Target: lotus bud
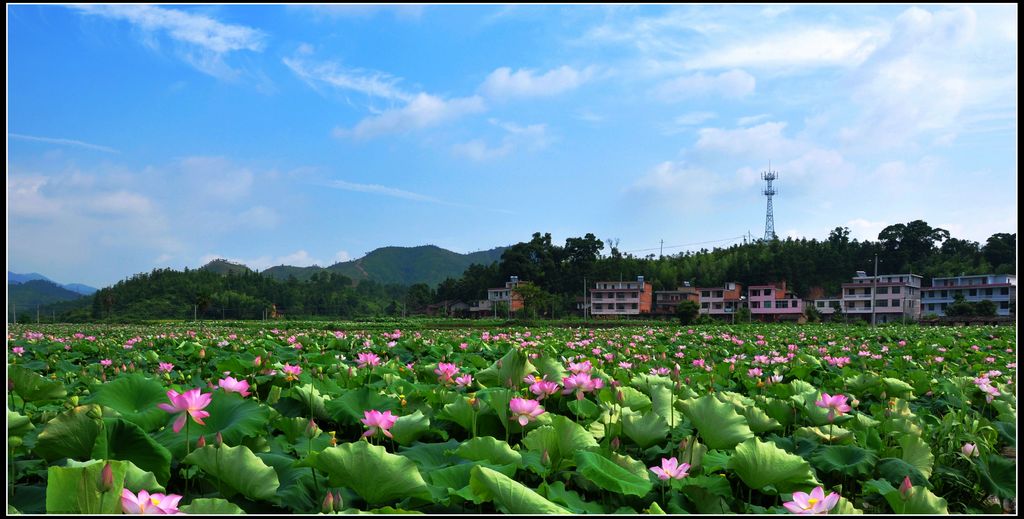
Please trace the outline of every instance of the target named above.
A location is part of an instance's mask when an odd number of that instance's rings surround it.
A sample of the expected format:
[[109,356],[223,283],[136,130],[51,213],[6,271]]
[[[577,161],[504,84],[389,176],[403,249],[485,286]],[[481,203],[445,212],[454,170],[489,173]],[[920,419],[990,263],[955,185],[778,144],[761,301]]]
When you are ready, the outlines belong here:
[[855,398],[850,401],[851,408],[852,407],[857,407],[859,404],[860,403],[858,399]]
[[616,436],[617,437],[613,437],[610,443],[612,450],[617,450],[621,447],[621,443],[620,439]]
[[679,450],[681,451],[685,451],[689,443],[689,438],[685,438],[680,441],[679,446]]
[[259,367],[261,364],[261,356],[256,356],[253,362],[253,364],[255,367]]
[[114,477],[111,465],[108,461],[102,470],[101,475],[101,484],[100,486],[101,492],[108,492],[113,489]]
[[328,491],[324,500],[322,504],[322,512],[326,514],[334,512],[334,497],[332,492]]
[[902,497],[905,499],[908,497],[908,494],[912,487],[912,483],[908,476],[905,476],[903,481],[899,488]]
[[317,436],[319,432],[319,428],[311,418],[306,427],[305,434],[310,438]]
[[219,449],[223,444],[223,438],[221,432],[218,431],[215,437],[216,445]]
[[618,390],[616,393],[616,399],[620,404],[625,401],[624,400],[624,395],[622,391]]
[[962,448],[962,452],[965,456],[970,457],[976,457],[980,455],[979,449],[975,444],[971,443],[965,443]]
[[204,347],[203,349],[201,349],[199,353],[199,357],[200,359],[204,359],[206,355],[206,352]]
[[200,435],[197,442],[197,448],[200,448],[205,447],[206,443],[205,437],[204,435]]
[[690,377],[685,377],[684,381],[688,386],[691,382],[691,381]]
[[542,455],[541,459],[541,463],[545,466],[549,466],[551,465],[551,461],[549,453],[547,449],[544,449]]
[[342,511],[344,502],[341,493],[339,489],[335,494],[334,506],[336,511]]

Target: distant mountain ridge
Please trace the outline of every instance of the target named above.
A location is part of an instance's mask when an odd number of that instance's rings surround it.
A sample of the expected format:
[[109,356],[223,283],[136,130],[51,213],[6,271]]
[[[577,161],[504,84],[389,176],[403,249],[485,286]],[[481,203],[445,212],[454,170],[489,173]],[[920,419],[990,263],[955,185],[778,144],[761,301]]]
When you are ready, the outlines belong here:
[[98,290],[93,287],[79,283],[62,284],[52,280],[42,274],[34,273],[21,274],[8,271],[8,285],[18,285],[33,281],[45,281],[56,285],[64,289],[80,295],[90,295]]
[[47,279],[32,279],[32,280],[16,283],[8,283],[8,304],[25,309],[48,304],[74,300],[86,297],[85,295],[65,288]]
[[[472,263],[487,265],[499,260],[506,247],[498,247],[488,250],[465,254],[457,253],[432,245],[413,247],[384,247],[376,249],[360,259],[336,263],[328,267],[311,266],[303,267],[280,265],[263,270],[261,274],[279,280],[287,280],[291,275],[301,282],[320,272],[332,272],[346,276],[357,282],[367,280],[388,284],[412,285],[418,283],[425,283],[433,287],[447,278],[459,278]],[[235,272],[250,271],[250,267],[218,258],[200,268],[225,275],[231,271]]]

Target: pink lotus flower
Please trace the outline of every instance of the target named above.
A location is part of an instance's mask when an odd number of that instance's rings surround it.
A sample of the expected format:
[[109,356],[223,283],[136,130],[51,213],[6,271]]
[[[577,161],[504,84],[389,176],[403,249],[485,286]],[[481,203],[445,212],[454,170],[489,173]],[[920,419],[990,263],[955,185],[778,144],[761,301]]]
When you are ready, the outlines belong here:
[[520,425],[525,427],[530,422],[536,420],[537,417],[545,412],[543,408],[539,406],[539,401],[520,398],[513,398],[510,402],[510,409],[515,416],[509,418],[515,420],[517,419]]
[[161,403],[157,405],[159,408],[173,414],[180,413],[173,425],[174,432],[178,433],[185,424],[187,417],[186,415],[191,415],[194,421],[201,425],[205,425],[202,419],[209,416],[208,412],[201,410],[209,405],[213,394],[202,394],[200,389],[196,388],[179,395],[175,390],[168,390],[167,395],[172,404]]
[[99,363],[103,366],[111,366],[112,364],[112,360],[108,359],[102,359]]
[[160,362],[159,364],[158,371],[161,372],[168,373],[173,370],[174,366],[172,363],[170,363]]
[[379,428],[389,439],[394,437],[389,431],[396,421],[398,417],[392,415],[391,411],[382,412],[375,410],[364,411],[364,418],[360,421],[370,429],[362,435],[363,437],[375,435]]
[[534,395],[538,396],[538,400],[542,400],[544,398],[557,392],[559,387],[556,382],[548,381],[543,378],[538,378],[530,385],[529,389]]
[[438,381],[446,385],[452,383],[452,377],[458,373],[458,367],[453,363],[439,362],[436,369],[433,372],[438,375]]
[[823,393],[819,400],[815,402],[815,406],[829,409],[828,419],[831,423],[837,414],[841,415],[851,410],[850,406],[846,404],[848,398],[844,395],[839,395],[831,396],[827,393]]
[[594,379],[587,373],[578,373],[567,377],[563,378],[562,384],[565,388],[562,393],[566,395],[575,391],[577,400],[583,400],[585,392],[591,392],[604,386],[601,379]]
[[460,388],[464,388],[469,386],[473,383],[472,375],[467,374],[456,378],[455,381],[456,385]]
[[651,471],[658,475],[659,479],[663,480],[674,479],[681,479],[687,476],[690,465],[686,463],[679,464],[677,458],[674,457],[670,458],[663,458],[661,467],[650,467]]
[[227,377],[218,381],[218,385],[227,392],[235,392],[240,394],[244,397],[249,396],[249,385],[248,381],[242,380],[237,380],[232,377]]
[[358,353],[358,363],[359,363],[357,367],[362,368],[369,366],[374,367],[380,365],[380,357],[373,353]]
[[783,503],[783,506],[793,513],[800,514],[823,514],[835,507],[840,498],[839,494],[832,492],[826,497],[822,486],[818,486],[809,494],[802,492],[793,492],[793,501]]
[[127,488],[124,488],[121,497],[122,509],[125,514],[148,514],[171,515],[179,513],[177,506],[182,496],[174,494],[167,495],[158,493],[152,494],[145,490],[140,490],[137,496]]
[[753,369],[748,369],[748,377],[753,378],[757,378],[763,375],[761,368],[751,368]]
[[965,456],[970,457],[976,457],[980,455],[979,450],[975,444],[971,443],[965,443],[962,448],[962,452]]
[[580,363],[569,362],[569,369],[572,373],[576,374],[581,373],[588,373],[592,370],[592,366],[589,360],[584,361]]
[[13,349],[12,347],[12,352],[16,354],[20,357],[22,356],[24,352],[24,348],[22,347],[14,347]]
[[299,366],[293,366],[286,364],[282,367],[282,371],[286,374],[286,380],[289,381],[297,380],[303,369]]

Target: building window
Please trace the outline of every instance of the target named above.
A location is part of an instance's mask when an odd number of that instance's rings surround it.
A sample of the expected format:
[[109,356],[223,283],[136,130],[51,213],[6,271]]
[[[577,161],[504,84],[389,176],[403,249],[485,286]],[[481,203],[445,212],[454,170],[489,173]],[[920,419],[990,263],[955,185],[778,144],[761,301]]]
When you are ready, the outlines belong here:
[[760,307],[760,302],[756,302],[756,301],[750,303],[750,308],[757,309],[761,308]]
[[631,306],[632,309],[637,309],[638,307],[639,306],[635,303],[634,302]]
[[638,297],[638,293],[636,292],[631,292],[630,298],[636,298]]
[[986,289],[985,291],[985,295],[988,296],[992,296],[993,292],[992,293],[992,289]]
[[849,295],[854,295],[854,289],[849,288],[846,290],[846,294]]
[[928,310],[930,311],[934,311],[935,309],[935,304],[928,304]]
[[948,305],[946,304],[948,303],[941,303],[940,306],[940,310],[944,312],[945,312],[946,309]]
[[896,299],[892,299],[894,300],[891,300],[891,305],[892,307],[896,307],[900,306],[900,300]]
[[946,290],[942,290],[944,291],[941,291],[941,296],[942,298],[946,298],[948,297],[948,293]]
[[710,297],[710,291],[702,291],[701,293],[701,297],[705,297],[706,298]]
[[789,307],[788,302],[788,301],[783,300],[777,302],[777,308],[781,308],[780,309]]
[[1000,294],[1003,295],[1009,295],[1009,289],[1008,287],[1004,287],[1000,289]]
[[816,301],[816,306],[820,308],[822,308],[825,306],[825,302],[823,301]]
[[772,291],[771,289],[767,289],[765,290],[764,291],[764,295],[768,296],[772,295]]
[[971,296],[977,296],[977,289],[970,289],[968,293],[970,297]]
[[879,294],[888,294],[888,287],[878,287],[877,292]]
[[715,291],[714,293],[714,297],[718,298],[722,298],[723,296],[723,291]]
[[876,303],[878,307],[887,307],[888,305],[888,300],[883,300],[877,300]]
[[772,301],[769,300],[764,302],[764,308],[772,308]]
[[1000,302],[1000,309],[1008,309],[1009,307],[1008,301],[1004,301]]
[[704,309],[708,309],[709,307],[709,303],[705,302],[703,303],[701,303],[701,308]]
[[760,296],[760,290],[751,290],[751,296]]

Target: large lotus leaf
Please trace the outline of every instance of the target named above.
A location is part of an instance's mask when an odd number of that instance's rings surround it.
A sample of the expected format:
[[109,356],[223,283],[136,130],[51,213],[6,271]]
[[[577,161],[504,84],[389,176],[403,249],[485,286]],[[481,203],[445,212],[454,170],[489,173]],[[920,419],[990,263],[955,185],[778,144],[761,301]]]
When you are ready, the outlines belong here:
[[453,439],[443,443],[426,443],[416,442],[410,447],[400,447],[398,454],[412,460],[423,474],[439,468],[450,466],[463,461],[456,456],[454,452],[461,444],[456,440]]
[[300,402],[305,410],[303,414],[308,417],[309,415],[310,404],[312,403],[312,408],[315,418],[325,419],[330,417],[325,407],[326,400],[323,392],[316,388],[311,384],[306,384],[299,386],[293,386],[290,391],[292,398]]
[[543,483],[539,490],[547,499],[560,506],[563,506],[575,514],[602,514],[606,511],[601,504],[592,502],[587,502],[575,491],[566,489],[564,483],[559,480],[549,485]]
[[92,452],[97,438],[101,433],[103,425],[101,407],[97,405],[82,405],[74,408],[61,414],[49,421],[38,435],[34,452],[49,462],[62,458],[67,458],[79,460],[88,460],[92,458]]
[[538,375],[550,381],[561,383],[562,379],[569,375],[560,361],[545,354],[531,361],[535,365]]
[[703,467],[703,459],[709,449],[694,438],[689,438],[686,447],[679,453],[679,462],[688,462],[691,466],[691,472],[696,471]]
[[709,492],[710,494],[725,498],[732,498],[733,491],[727,478],[717,475],[704,476],[698,475],[691,475],[680,480],[673,480],[672,484],[675,487],[684,489],[688,487],[699,487]]
[[20,365],[8,366],[8,384],[13,387],[13,392],[17,393],[25,401],[31,402],[64,398],[67,393],[62,383],[48,379]]
[[[255,453],[266,465],[272,467],[277,474],[279,485],[277,491],[277,501],[295,513],[311,513],[320,510],[322,496],[318,496],[317,487],[313,479],[313,471],[310,465],[302,465],[290,456],[269,452]],[[318,474],[318,480],[326,487],[326,477],[322,474]]]
[[409,445],[428,432],[430,425],[430,420],[420,410],[416,410],[413,414],[400,416],[396,421],[393,427],[390,431],[395,441],[401,445]]
[[986,455],[978,459],[977,470],[981,478],[982,486],[990,493],[1002,499],[1013,499],[1017,496],[1015,492],[1016,474],[1016,464],[1014,460],[995,455]]
[[130,461],[143,470],[153,473],[159,482],[166,483],[170,476],[171,453],[151,437],[137,425],[121,418],[104,418],[104,433],[99,435],[92,450],[92,457],[96,459],[112,459]]
[[[488,368],[477,373],[474,377],[475,381],[482,387],[509,387],[518,388],[523,382],[525,376],[535,371],[535,367],[528,360],[526,354],[516,348],[512,348],[508,353]],[[560,378],[557,382],[561,382]]]
[[454,401],[445,405],[435,416],[435,418],[454,422],[467,431],[472,431],[472,421],[478,410],[475,410],[469,402],[469,398],[462,396],[458,396]]
[[634,459],[629,456],[612,452],[613,453],[607,453],[608,460],[609,459],[627,471],[642,479],[647,478],[649,479],[649,469],[642,461]]
[[1002,399],[995,399],[991,404],[996,410],[998,419],[1005,422],[1016,422],[1016,413],[1015,406]]
[[993,424],[998,433],[1000,438],[1012,447],[1016,447],[1016,423],[1004,422],[1000,421]]
[[8,408],[7,413],[8,438],[21,437],[36,427],[31,422],[30,418]]
[[94,387],[92,395],[87,399],[88,402],[99,404],[114,410],[126,420],[140,426],[145,432],[152,432],[167,422],[168,413],[157,406],[161,403],[169,403],[167,396],[167,390],[156,380],[141,374],[134,374],[120,377],[110,382]]
[[765,412],[765,414],[777,422],[782,426],[787,427],[795,422],[795,411],[792,403],[788,401],[757,395],[755,401],[759,408]]
[[119,461],[110,461],[113,477],[113,485],[107,493],[102,492],[102,471],[106,464],[101,460],[93,460],[86,463],[72,463],[65,467],[49,466],[47,473],[46,500],[46,514],[119,514],[122,510],[120,499],[125,479],[126,463]]
[[896,486],[900,485],[905,477],[909,477],[913,485],[928,486],[928,479],[922,474],[918,468],[901,459],[895,458],[885,458],[880,460],[877,467],[878,473],[889,483]]
[[494,470],[480,466],[474,466],[470,474],[470,486],[474,494],[480,499],[486,501],[493,501],[495,505],[502,513],[539,515],[544,514],[568,514],[569,511],[549,501],[524,485]]
[[503,427],[507,429],[511,427],[511,423],[509,418],[510,406],[510,402],[516,395],[513,391],[505,388],[496,387],[494,388],[487,388],[477,392],[476,396],[495,412]]
[[572,414],[578,418],[589,419],[595,417],[600,411],[597,405],[588,399],[572,399],[567,404]]
[[870,373],[859,373],[857,376],[844,378],[844,386],[853,394],[858,394],[873,393],[874,390],[878,385],[880,378]]
[[[449,489],[457,491],[469,485],[472,468],[478,466],[484,466],[497,471],[509,477],[513,477],[516,471],[516,465],[512,464],[500,464],[496,465],[482,462],[464,463],[434,470],[428,473],[431,485],[445,489]],[[470,489],[469,494],[473,495]]]
[[705,474],[710,474],[728,467],[732,454],[728,452],[719,450],[711,450],[704,455],[701,460]]
[[572,459],[577,451],[596,449],[599,445],[591,433],[568,418],[560,415],[552,416],[551,424],[534,429],[523,439],[523,443],[528,449],[542,454],[546,451],[552,463],[556,463],[563,458]]
[[420,497],[430,500],[430,494],[427,485],[416,466],[411,460],[405,457],[388,453],[384,447],[371,445],[365,441],[357,441],[329,448],[321,452],[317,458],[317,468],[324,471],[329,475],[332,486],[344,486],[350,488],[372,505],[394,501],[412,496]]
[[882,385],[882,389],[886,394],[886,398],[913,398],[913,387],[909,384],[901,380],[893,378],[882,378],[881,381]]
[[867,414],[859,412],[853,415],[853,419],[846,422],[845,427],[857,431],[867,430],[876,428],[880,423],[879,421],[872,418]]
[[710,394],[700,398],[682,401],[681,405],[685,414],[695,426],[704,442],[711,449],[729,449],[754,436],[747,424],[745,418],[736,413],[732,405],[721,402]]
[[857,508],[848,500],[841,496],[835,507],[829,511],[829,515],[860,515],[864,514],[864,511]]
[[737,412],[741,413],[743,409],[754,405],[754,401],[748,397],[732,391],[723,391],[715,393],[716,398],[723,402],[732,404],[736,408]]
[[878,459],[875,454],[867,450],[853,446],[841,445],[843,446],[826,446],[816,452],[812,457],[811,462],[820,471],[838,473],[850,477],[865,477],[871,474]]
[[187,505],[179,507],[180,511],[190,515],[231,515],[246,514],[241,508],[227,500],[218,498],[198,498],[193,500]]
[[676,427],[682,421],[683,415],[675,406],[681,402],[679,397],[672,393],[671,386],[659,385],[653,385],[650,389],[650,393],[652,401],[652,410],[662,418],[667,423],[670,428]]
[[758,434],[773,430],[781,429],[782,425],[776,420],[767,415],[764,411],[757,407],[750,406],[741,410],[741,415],[746,419],[751,431]]
[[789,453],[770,442],[762,442],[756,438],[752,438],[737,446],[728,466],[733,469],[749,487],[768,493],[790,492],[818,485],[813,470],[807,461],[800,457]]
[[651,411],[641,414],[633,411],[628,408],[624,408],[621,415],[623,432],[639,446],[645,448],[664,442],[669,432],[669,427],[665,419]]
[[578,451],[575,456],[578,473],[602,489],[620,494],[633,495],[641,497],[649,493],[653,486],[648,477],[641,477],[625,469],[618,464],[596,452]]
[[513,450],[506,442],[489,437],[479,437],[465,441],[455,450],[455,454],[464,459],[472,461],[479,461],[484,460],[496,465],[512,464],[518,467],[523,465],[522,456],[520,452]]
[[[633,387],[627,386],[616,387],[606,387],[600,391],[601,401],[607,403],[614,403],[641,413],[650,409],[652,404],[651,399],[646,395]],[[621,392],[621,402],[618,396]]]
[[794,432],[794,436],[798,438],[803,438],[814,439],[824,443],[845,443],[851,440],[854,436],[852,431],[836,426],[831,427],[827,426],[819,426],[817,427],[800,427]]
[[136,493],[140,490],[144,489],[152,493],[165,493],[165,487],[158,482],[156,476],[151,472],[143,470],[130,461],[125,461],[127,468],[124,483],[124,487]]
[[[208,442],[219,431],[226,445],[239,445],[245,438],[263,436],[267,434],[266,424],[269,420],[270,410],[250,398],[243,398],[240,394],[214,390],[211,402],[205,409],[211,415],[203,419],[206,425],[199,425],[188,418],[188,434],[190,445],[194,445],[200,435],[206,436]],[[175,458],[185,457],[185,427],[176,434],[171,427],[174,415],[168,414],[168,421],[165,428],[154,434],[154,438],[169,450]]]
[[900,514],[929,515],[948,515],[947,501],[935,495],[925,487],[919,486],[914,486],[909,490],[905,496],[897,490],[888,492],[883,495],[895,513]]
[[348,390],[339,396],[333,398],[325,404],[325,409],[334,421],[340,424],[345,424],[362,426],[361,420],[365,418],[364,411],[376,410],[381,412],[388,411],[397,412],[400,408],[400,402],[394,398],[385,396],[367,386],[363,386],[357,389]]
[[226,445],[219,447],[208,445],[191,452],[182,462],[199,466],[202,470],[228,487],[227,490],[239,493],[253,500],[274,500],[279,484],[277,475],[273,468],[269,467],[246,446],[230,447]]
[[931,475],[934,458],[930,448],[926,442],[917,436],[906,435],[900,439],[899,443],[902,449],[902,459],[917,468],[926,478],[930,478]]
[[653,398],[653,388],[660,386],[668,388],[673,386],[673,382],[669,378],[662,376],[645,374],[641,374],[632,378],[629,385],[638,389]]

